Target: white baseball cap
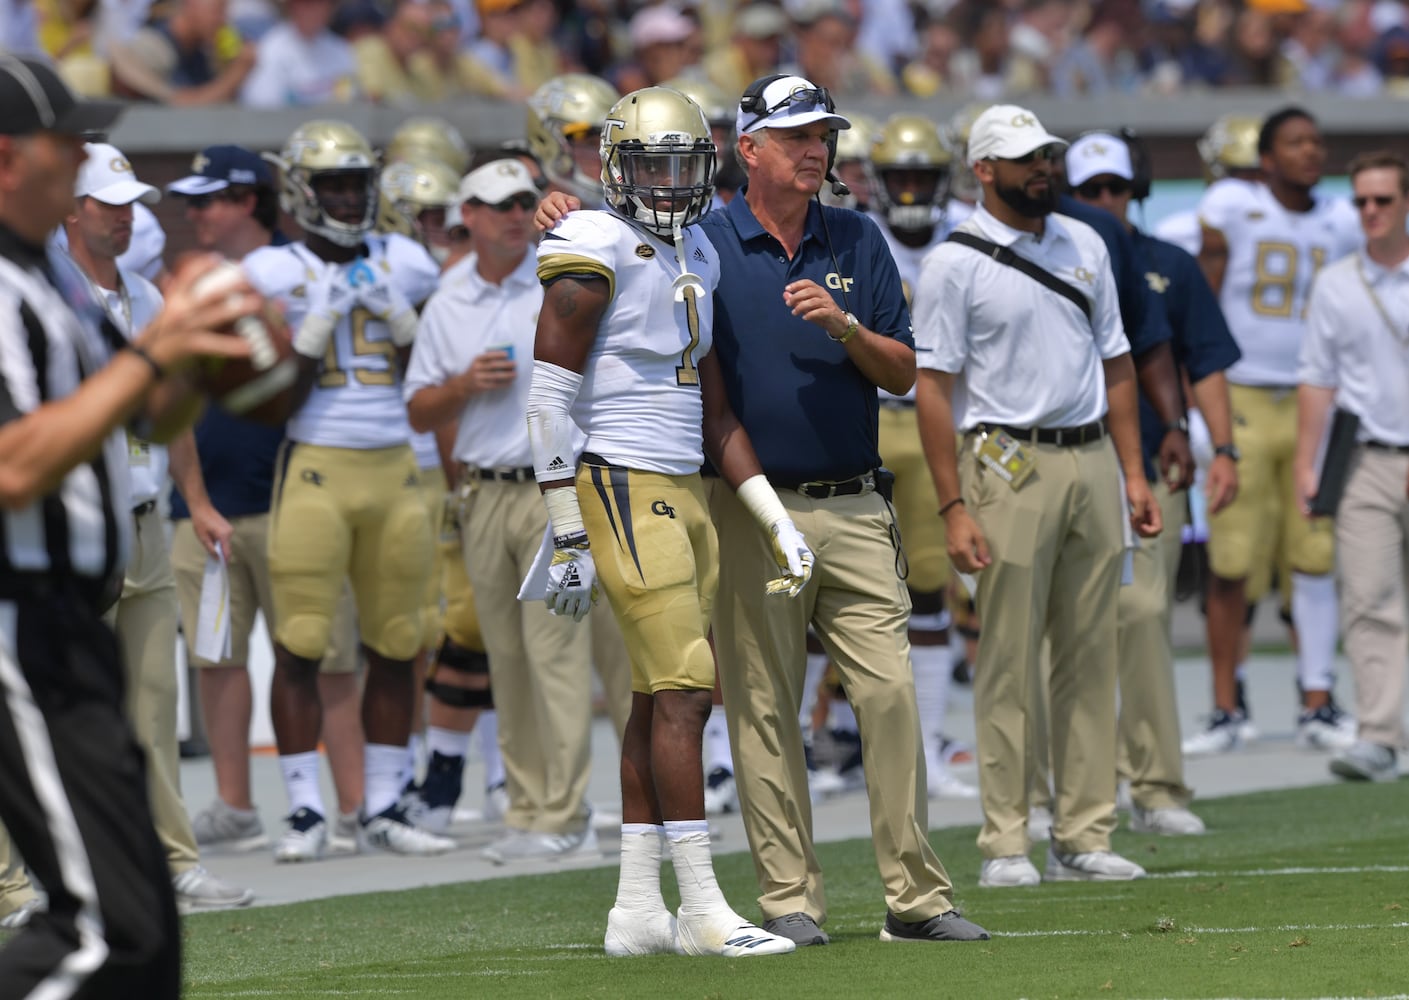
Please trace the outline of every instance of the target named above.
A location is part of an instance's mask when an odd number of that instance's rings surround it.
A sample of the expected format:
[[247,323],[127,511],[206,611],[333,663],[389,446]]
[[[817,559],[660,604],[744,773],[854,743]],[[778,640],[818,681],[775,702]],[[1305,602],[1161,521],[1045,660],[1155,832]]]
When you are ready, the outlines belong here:
[[[741,106],[736,115],[736,128],[739,135],[749,134],[764,128],[792,128],[824,120],[834,129],[850,129],[851,121],[827,107],[819,87],[801,76],[779,76],[761,88],[761,106],[748,110]],[[752,93],[760,81],[756,81],[745,93]]]
[[986,159],[1013,159],[1022,157],[1045,146],[1054,145],[1067,146],[1066,141],[1047,132],[1032,111],[1015,105],[994,105],[982,113],[975,121],[970,131],[967,158],[970,165]]
[[461,204],[470,201],[478,201],[488,205],[495,205],[517,194],[530,194],[538,198],[538,186],[533,183],[533,176],[521,161],[509,158],[501,160],[493,160],[483,166],[470,171],[460,183],[460,194],[455,200]]
[[75,191],[77,197],[90,197],[106,205],[115,206],[127,205],[137,201],[150,206],[159,201],[162,195],[156,187],[138,181],[130,162],[120,150],[107,143],[86,143],[84,147],[87,156],[78,173]]
[[1092,133],[1078,138],[1068,149],[1065,157],[1066,171],[1069,184],[1075,188],[1093,177],[1108,174],[1130,181],[1135,177],[1129,146],[1119,137],[1105,133]]

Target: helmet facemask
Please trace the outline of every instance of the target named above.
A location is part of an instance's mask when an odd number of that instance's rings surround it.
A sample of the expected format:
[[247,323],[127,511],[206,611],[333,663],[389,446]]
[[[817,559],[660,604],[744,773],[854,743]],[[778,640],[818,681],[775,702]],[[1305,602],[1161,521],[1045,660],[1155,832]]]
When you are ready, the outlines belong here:
[[714,192],[715,148],[712,140],[683,133],[662,133],[647,137],[647,141],[629,140],[605,147],[602,178],[609,204],[620,214],[662,237],[670,237],[676,229],[683,229],[700,220],[708,209]]
[[933,228],[937,220],[938,213],[949,197],[949,171],[945,167],[898,166],[874,167],[876,199],[888,225],[892,230],[908,232],[922,232]]

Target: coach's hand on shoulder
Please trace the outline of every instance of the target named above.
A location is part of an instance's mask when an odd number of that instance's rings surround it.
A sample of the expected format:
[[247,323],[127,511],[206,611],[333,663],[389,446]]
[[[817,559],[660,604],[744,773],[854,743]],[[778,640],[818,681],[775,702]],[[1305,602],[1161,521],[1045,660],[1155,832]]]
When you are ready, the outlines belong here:
[[1126,478],[1126,493],[1130,511],[1130,521],[1135,531],[1142,537],[1153,537],[1159,534],[1163,528],[1161,508],[1154,498],[1148,483],[1143,476]]
[[548,572],[549,577],[546,603],[551,613],[570,617],[575,621],[581,621],[590,610],[597,597],[597,587],[595,565],[586,534],[578,533],[555,541],[555,546]]
[[552,191],[545,195],[539,204],[534,217],[534,222],[539,231],[546,231],[556,227],[568,214],[581,208],[580,199],[560,191]]
[[765,589],[767,594],[794,597],[800,593],[810,579],[816,558],[804,538],[791,519],[782,519],[771,525],[770,538],[775,560],[783,575],[767,582]]
[[945,522],[948,554],[952,564],[960,571],[969,574],[976,573],[990,565],[992,560],[987,541],[977,521],[969,514],[963,501],[954,501],[942,515]]
[[197,283],[224,262],[215,254],[193,254],[184,259],[172,275],[166,291],[162,309],[134,341],[134,345],[167,373],[179,370],[199,356],[240,358],[249,356],[250,346],[245,338],[227,333],[238,319],[257,313],[263,305],[263,299],[244,278],[223,282],[216,288],[198,289]]
[[296,352],[305,357],[317,360],[322,358],[334,330],[343,317],[349,314],[356,303],[356,294],[341,268],[329,266],[307,287],[308,310],[293,338],[293,345]]

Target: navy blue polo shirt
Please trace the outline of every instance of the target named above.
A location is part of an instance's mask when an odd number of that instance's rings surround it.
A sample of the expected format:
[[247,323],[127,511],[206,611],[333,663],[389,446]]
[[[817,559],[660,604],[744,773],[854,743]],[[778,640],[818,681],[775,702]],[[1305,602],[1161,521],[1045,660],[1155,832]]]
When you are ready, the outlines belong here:
[[791,261],[782,245],[762,227],[745,201],[746,188],[722,210],[707,213],[701,225],[720,255],[721,280],[714,298],[714,346],[732,408],[749,435],[767,477],[783,488],[814,480],[844,481],[879,466],[877,388],[850,360],[843,346],[832,341],[821,327],[793,315],[782,298],[785,285],[806,278],[829,290],[841,309],[853,312],[864,327],[914,348],[910,317],[894,260],[875,222],[861,213],[810,203],[802,242]]
[[1065,194],[1060,196],[1058,211],[1092,226],[1107,245],[1118,294],[1122,322],[1131,345],[1132,357],[1137,358],[1150,349],[1172,338],[1169,323],[1159,298],[1149,289],[1144,280],[1146,268],[1136,245],[1124,224],[1108,211],[1085,204]]
[[[1144,279],[1147,286],[1163,303],[1173,335],[1171,346],[1177,363],[1186,370],[1191,383],[1197,383],[1210,375],[1228,368],[1240,358],[1241,353],[1227,325],[1217,298],[1192,255],[1175,245],[1136,230],[1132,233],[1136,246],[1148,264]],[[1157,451],[1164,434],[1164,424],[1142,394],[1140,404],[1142,446],[1148,461]]]
[[[235,417],[214,405],[209,405],[194,430],[198,457],[207,492],[214,507],[223,517],[230,518],[267,513],[270,509],[276,456],[285,434],[282,427],[273,428]],[[190,518],[189,508],[177,489],[173,488],[170,497],[171,516],[175,520]],[[290,241],[276,229],[270,245],[282,245]]]

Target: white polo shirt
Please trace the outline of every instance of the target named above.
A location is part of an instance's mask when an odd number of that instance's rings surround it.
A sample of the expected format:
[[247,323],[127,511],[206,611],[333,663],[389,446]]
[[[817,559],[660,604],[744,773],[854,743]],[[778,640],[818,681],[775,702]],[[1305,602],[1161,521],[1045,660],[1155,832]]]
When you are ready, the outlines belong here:
[[[1362,249],[1321,270],[1310,296],[1297,373],[1298,383],[1336,389],[1335,404],[1360,417],[1359,439],[1409,446],[1409,261],[1390,270],[1375,264]],[[1383,316],[1365,286],[1367,282],[1384,309]]]
[[532,467],[526,412],[532,372],[536,324],[544,293],[536,272],[536,258],[531,246],[519,266],[498,285],[484,280],[477,271],[477,255],[469,255],[447,270],[423,311],[404,383],[404,398],[409,402],[418,390],[439,385],[467,370],[474,358],[490,349],[510,347],[517,375],[511,386],[471,396],[460,417],[454,451],[456,461],[479,467]]
[[918,367],[957,374],[953,406],[956,426],[964,431],[984,422],[1043,428],[1074,427],[1094,422],[1106,414],[1107,400],[1102,361],[1131,351],[1119,315],[1118,299],[1105,243],[1093,229],[1078,220],[1055,213],[1047,217],[1043,237],[1006,226],[981,206],[958,230],[980,236],[1032,261],[1083,292],[1092,306],[1090,322],[1075,304],[1022,273],[957,242],[940,244],[923,262],[912,309]]
[[[147,326],[161,310],[163,299],[156,286],[140,275],[120,266],[119,273],[125,294],[94,285],[117,329],[129,340]],[[128,433],[128,460],[131,501],[134,506],[158,499],[167,489],[168,454],[166,447],[136,438]]]

